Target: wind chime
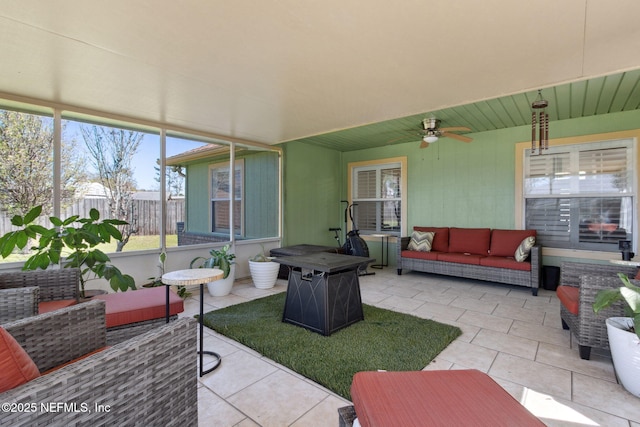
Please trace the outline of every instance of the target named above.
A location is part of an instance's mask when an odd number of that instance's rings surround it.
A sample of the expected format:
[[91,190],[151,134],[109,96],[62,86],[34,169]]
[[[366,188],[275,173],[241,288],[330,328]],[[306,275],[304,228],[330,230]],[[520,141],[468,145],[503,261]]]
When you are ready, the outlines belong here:
[[532,110],[532,131],[531,150],[534,155],[538,149],[538,154],[542,154],[542,151],[548,149],[549,114],[545,112],[548,105],[548,101],[543,99],[541,94],[541,90],[538,90],[538,98],[531,104]]

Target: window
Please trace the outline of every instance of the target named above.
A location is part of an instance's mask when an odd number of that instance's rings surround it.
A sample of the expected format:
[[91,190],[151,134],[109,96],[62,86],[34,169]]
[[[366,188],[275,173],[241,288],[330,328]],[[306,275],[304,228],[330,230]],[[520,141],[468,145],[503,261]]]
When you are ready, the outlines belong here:
[[[213,165],[210,170],[211,180],[211,232],[229,233],[231,228],[229,202],[231,198],[230,183],[230,165],[228,163]],[[242,203],[242,190],[243,162],[241,160],[236,162],[233,183],[234,189],[233,193],[234,201],[233,207],[234,225],[234,233],[237,237],[242,234],[241,225],[241,213],[243,212]]]
[[351,189],[353,208],[354,222],[353,227],[359,229],[362,234],[370,234],[378,232],[390,233],[398,236],[401,234],[403,197],[404,170],[402,161],[385,163],[369,163],[361,166],[351,165],[351,173],[352,185]]
[[633,139],[626,139],[585,144],[551,147],[547,153],[542,155],[531,155],[530,149],[525,152],[524,173],[525,227],[537,230],[540,243],[548,247],[604,251],[618,251],[618,240],[633,240],[634,211],[636,192],[633,170]]

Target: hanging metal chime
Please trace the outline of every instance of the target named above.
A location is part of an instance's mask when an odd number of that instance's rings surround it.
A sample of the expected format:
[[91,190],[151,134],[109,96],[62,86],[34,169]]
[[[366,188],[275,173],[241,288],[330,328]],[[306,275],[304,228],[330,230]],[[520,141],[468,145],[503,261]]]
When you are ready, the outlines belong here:
[[532,131],[531,150],[534,155],[538,149],[538,154],[542,154],[542,151],[548,149],[549,116],[546,112],[546,108],[548,105],[548,101],[543,99],[541,94],[541,90],[538,90],[538,98],[531,104],[532,110]]

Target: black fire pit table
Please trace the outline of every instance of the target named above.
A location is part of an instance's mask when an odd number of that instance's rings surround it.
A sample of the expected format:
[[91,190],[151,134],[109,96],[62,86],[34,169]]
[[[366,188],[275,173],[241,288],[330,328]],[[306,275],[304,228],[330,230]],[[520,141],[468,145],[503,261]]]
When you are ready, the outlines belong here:
[[363,264],[367,264],[376,260],[372,258],[320,252],[306,255],[282,257],[273,260],[287,266],[290,270],[285,304],[282,321],[303,327],[326,336],[349,325],[364,319],[358,276],[358,267]]

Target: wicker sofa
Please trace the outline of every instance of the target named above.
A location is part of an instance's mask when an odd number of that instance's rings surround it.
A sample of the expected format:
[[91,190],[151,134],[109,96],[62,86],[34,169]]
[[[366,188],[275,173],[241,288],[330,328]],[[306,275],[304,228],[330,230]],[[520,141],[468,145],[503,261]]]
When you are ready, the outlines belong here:
[[[617,273],[622,273],[631,278],[635,277],[638,267],[609,264],[602,264],[565,262],[561,264],[559,285],[557,289],[557,294],[561,302],[560,313],[563,329],[570,329],[578,344],[580,357],[585,360],[590,360],[591,348],[600,348],[605,349],[609,348],[605,319],[609,317],[624,316],[624,306],[621,302],[603,310],[597,314],[593,312],[593,304],[596,295],[600,290],[615,288],[622,285]],[[638,286],[639,282],[635,280],[631,282]]]
[[[195,319],[183,318],[107,348],[0,394],[0,402],[15,406],[16,411],[4,411],[0,424],[13,426],[78,425],[100,426],[105,425],[155,425],[178,426],[197,425],[197,343]],[[70,307],[8,323],[2,325],[28,353],[41,373],[106,346],[105,305],[104,301],[92,301]],[[48,407],[52,403],[63,406]]]
[[415,226],[413,231],[434,233],[431,251],[407,250],[411,237],[401,237],[397,246],[397,271],[400,276],[403,269],[516,285],[530,288],[534,296],[538,294],[542,265],[542,251],[539,245],[533,246],[527,259],[521,263],[512,258],[520,243],[527,237],[536,236],[535,230],[504,230],[481,228],[426,227]]

